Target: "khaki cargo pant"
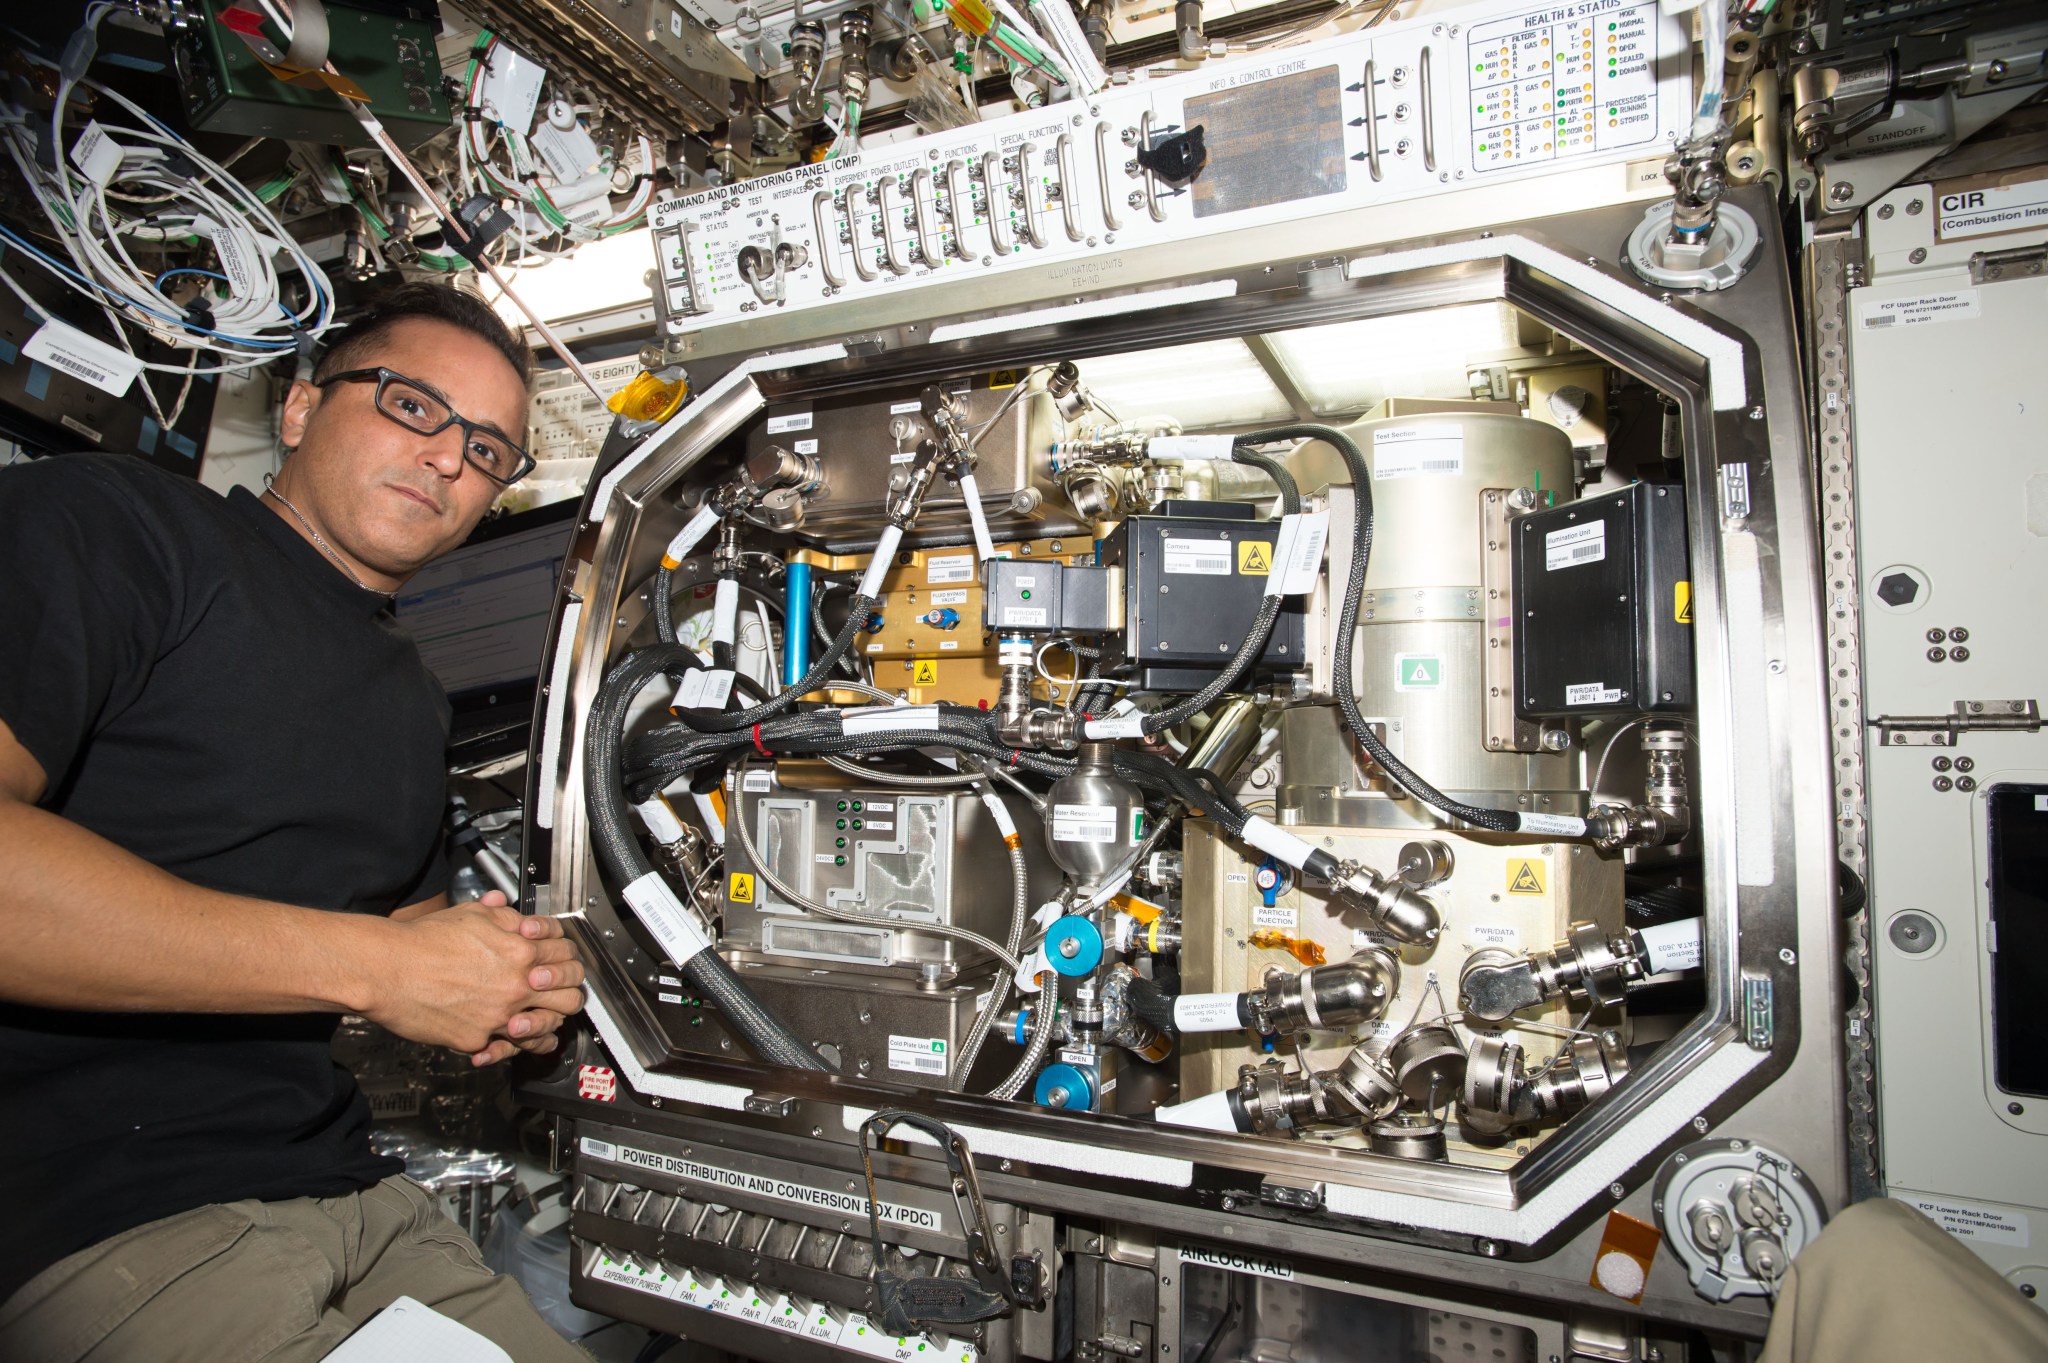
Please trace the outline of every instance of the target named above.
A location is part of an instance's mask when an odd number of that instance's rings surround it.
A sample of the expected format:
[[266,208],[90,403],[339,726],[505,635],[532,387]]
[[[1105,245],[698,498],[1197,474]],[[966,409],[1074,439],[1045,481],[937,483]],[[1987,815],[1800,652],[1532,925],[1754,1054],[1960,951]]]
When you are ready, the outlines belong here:
[[309,1363],[324,1357],[370,1316],[400,1296],[410,1296],[493,1340],[519,1363],[589,1363],[589,1356],[550,1329],[516,1281],[489,1273],[475,1246],[416,1183],[395,1176],[353,1195],[211,1205],[131,1229],[63,1259],[38,1275],[0,1306],[0,1363]]

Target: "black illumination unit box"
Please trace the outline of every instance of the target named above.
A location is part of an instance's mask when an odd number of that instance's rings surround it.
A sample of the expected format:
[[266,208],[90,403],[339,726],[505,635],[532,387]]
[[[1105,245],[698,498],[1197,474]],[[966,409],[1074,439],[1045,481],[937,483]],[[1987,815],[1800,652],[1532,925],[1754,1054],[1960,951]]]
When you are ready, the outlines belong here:
[[[1123,521],[1100,546],[1099,562],[1124,568],[1123,631],[1102,637],[1104,673],[1124,676],[1118,669],[1128,666],[1141,690],[1198,691],[1234,656],[1258,609],[1270,578],[1278,522],[1256,519],[1250,506],[1182,501],[1169,506],[1195,514],[1132,516]],[[1281,611],[1256,668],[1267,675],[1304,666],[1302,597],[1292,597]]]
[[1692,598],[1682,486],[1639,483],[1522,517],[1513,522],[1515,662],[1518,713],[1524,718],[1620,715],[1688,710],[1693,706]]

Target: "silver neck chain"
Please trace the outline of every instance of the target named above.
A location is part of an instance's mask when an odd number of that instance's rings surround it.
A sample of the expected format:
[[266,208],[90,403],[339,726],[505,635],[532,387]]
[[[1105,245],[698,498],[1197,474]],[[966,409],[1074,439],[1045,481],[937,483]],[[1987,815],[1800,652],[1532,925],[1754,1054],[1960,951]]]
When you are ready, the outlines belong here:
[[274,487],[266,476],[264,491],[284,506],[298,522],[316,546],[363,590],[387,598],[395,594],[371,587],[331,548],[294,504]]

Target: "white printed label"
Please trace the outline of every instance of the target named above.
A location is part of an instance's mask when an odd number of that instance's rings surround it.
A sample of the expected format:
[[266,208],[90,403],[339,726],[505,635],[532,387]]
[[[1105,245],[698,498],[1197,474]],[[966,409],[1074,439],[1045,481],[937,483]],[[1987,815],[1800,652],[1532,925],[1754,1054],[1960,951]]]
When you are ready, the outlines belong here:
[[1598,682],[1568,686],[1566,690],[1567,704],[1574,706],[1617,702],[1622,698],[1619,688],[1610,688]]
[[[620,1145],[612,1162],[647,1169],[683,1179],[865,1219],[869,1211],[867,1198],[861,1193],[816,1187],[787,1179],[706,1164],[691,1159]],[[941,1216],[935,1211],[883,1201],[878,1204],[881,1221],[935,1232],[942,1228]]]
[[1439,655],[1431,655],[1399,653],[1396,657],[1396,689],[1403,692],[1440,690],[1443,683],[1443,658]]
[[1156,436],[1147,441],[1147,455],[1154,460],[1229,460],[1233,457],[1234,437],[1227,435]]
[[1949,1234],[1961,1240],[1994,1244],[2014,1249],[2030,1247],[2028,1216],[2021,1212],[1977,1203],[1902,1192],[1893,1196],[1923,1213]]
[[1649,926],[1639,930],[1638,935],[1642,940],[1651,973],[1699,968],[1703,961],[1701,919],[1688,919],[1676,922]]
[[1092,805],[1055,804],[1053,808],[1053,836],[1056,841],[1112,844],[1118,841],[1118,825],[1117,810],[1112,807]]
[[1291,1266],[1284,1261],[1239,1251],[1226,1251],[1197,1246],[1184,1246],[1180,1251],[1183,1263],[1195,1263],[1239,1273],[1291,1281],[1295,1276]]
[[673,37],[679,38],[683,37],[683,17],[680,10],[671,10],[670,15],[670,30]]
[[969,554],[932,557],[926,561],[926,576],[928,584],[935,585],[975,581],[975,557]]
[[1254,926],[1292,930],[1298,928],[1299,918],[1297,909],[1289,906],[1260,904],[1254,906],[1252,912],[1252,922]]
[[1472,923],[1467,926],[1466,935],[1468,941],[1479,946],[1519,949],[1521,939],[1520,929],[1516,925]]
[[891,415],[916,414],[921,414],[922,406],[920,400],[914,400],[900,401],[890,404],[889,411]]
[[660,1269],[644,1270],[633,1265],[616,1261],[600,1253],[591,1271],[591,1276],[600,1280],[661,1297],[672,1297],[672,1280],[668,1274]]
[[558,182],[567,183],[582,179],[598,163],[597,146],[580,123],[566,130],[557,128],[550,122],[544,120],[534,127],[530,140],[532,147]]
[[82,173],[96,184],[103,187],[113,179],[121,164],[122,150],[95,120],[90,122],[74,143],[69,157]]
[[1861,323],[1863,329],[1901,328],[1940,322],[1974,319],[1980,315],[1979,294],[1976,287],[1938,291],[1912,297],[1877,301],[1866,304]]
[[679,685],[671,708],[677,710],[707,708],[723,708],[729,696],[736,676],[733,669],[692,669]]
[[1587,831],[1586,819],[1578,817],[1524,812],[1518,814],[1518,831],[1523,832],[1565,837],[1583,837]]
[[1086,737],[1095,740],[1107,740],[1142,737],[1145,715],[1135,713],[1087,721],[1085,728]]
[[766,793],[772,789],[772,773],[764,770],[751,770],[744,775],[743,789],[745,793]]
[[1230,871],[1225,873],[1224,879],[1226,884],[1243,885],[1249,885],[1249,873],[1244,871]]
[[1233,547],[1229,541],[1210,539],[1177,538],[1170,536],[1163,538],[1163,571],[1168,574],[1215,575],[1229,576],[1233,571],[1232,563]]
[[142,371],[142,361],[102,342],[53,317],[44,323],[21,347],[21,354],[116,396],[123,395]]
[[1602,561],[1605,557],[1605,521],[1595,521],[1548,533],[1545,538],[1545,564],[1547,572]]
[[1230,993],[1181,994],[1174,1002],[1174,1019],[1176,1027],[1183,1032],[1209,1032],[1237,1030],[1244,1025],[1240,1020],[1237,995]]
[[621,894],[672,961],[681,966],[710,947],[710,940],[658,872],[651,871],[621,889]]
[[929,593],[929,603],[935,607],[965,605],[968,594],[965,589],[948,589]]
[[1265,594],[1271,596],[1299,595],[1312,591],[1320,575],[1329,525],[1329,512],[1299,513],[1283,517],[1274,555],[1274,567]]
[[1942,193],[1938,198],[1937,237],[1942,240],[1965,238],[2022,230],[2048,224],[2048,178],[2036,178],[2018,183]]
[[1002,613],[1002,624],[1006,626],[1029,627],[1043,627],[1049,622],[1046,608],[1028,607],[1005,607]]
[[1372,473],[1375,481],[1417,476],[1457,476],[1463,473],[1465,443],[1462,426],[1432,425],[1377,429],[1373,434]]
[[248,298],[259,291],[256,266],[250,255],[249,244],[243,233],[220,225],[203,216],[194,221],[195,230],[211,238],[222,274],[226,277],[231,295],[237,298]]
[[939,712],[936,706],[890,706],[866,708],[842,713],[842,732],[849,736],[863,733],[906,730],[935,731],[939,728]]
[[947,1041],[943,1038],[902,1036],[891,1034],[888,1040],[888,1065],[890,1069],[944,1077],[948,1071]]
[[766,424],[767,434],[777,434],[809,430],[813,425],[813,413],[809,411],[770,417]]
[[795,454],[817,454],[819,447],[819,438],[809,438],[792,442],[792,449]]
[[615,1161],[617,1157],[617,1146],[591,1137],[582,1137],[579,1142],[579,1149],[582,1154],[595,1158]]
[[684,996],[679,993],[663,991],[657,994],[658,1002],[680,1005],[684,1002]]
[[1352,934],[1352,944],[1355,949],[1374,947],[1381,947],[1399,952],[1400,944],[1389,935],[1376,929],[1354,928]]

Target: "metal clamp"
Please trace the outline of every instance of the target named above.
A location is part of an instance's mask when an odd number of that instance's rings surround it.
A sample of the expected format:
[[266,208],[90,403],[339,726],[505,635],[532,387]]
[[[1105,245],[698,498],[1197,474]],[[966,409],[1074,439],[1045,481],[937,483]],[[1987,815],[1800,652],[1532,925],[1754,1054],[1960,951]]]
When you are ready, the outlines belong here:
[[913,263],[899,259],[895,239],[890,229],[891,217],[890,190],[896,186],[896,176],[883,174],[877,181],[876,189],[879,208],[879,232],[886,260],[891,269],[898,274],[908,274]]
[[1426,45],[1421,48],[1418,66],[1421,131],[1424,163],[1426,171],[1434,173],[1437,167],[1435,147],[1433,114],[1432,63],[1431,48]]
[[856,191],[849,189],[843,192],[847,195],[845,207],[849,254],[856,275],[864,282],[871,282],[878,277],[878,271],[868,264],[859,241],[858,216],[854,209],[852,197]]
[[1057,137],[1055,147],[1060,189],[1060,200],[1066,230],[1070,240],[1078,242],[1084,239],[1074,199],[1075,176],[1072,159],[1071,135],[1062,131]]
[[926,168],[920,167],[912,174],[909,192],[918,245],[924,264],[929,268],[936,268],[943,257],[943,251],[934,251],[930,239],[933,229],[929,227],[926,212],[926,197],[933,197],[933,210],[936,211],[935,194],[930,174]]
[[1038,211],[1033,202],[1032,193],[1033,172],[1032,163],[1038,150],[1033,143],[1025,142],[1017,150],[1018,188],[1021,199],[1023,231],[1033,247],[1044,248],[1046,241],[1038,223]]
[[1096,128],[1096,143],[1099,190],[1105,227],[1112,232],[1121,230],[1121,224],[1115,212],[1115,202],[1111,187],[1110,156],[1108,145],[1109,124],[1098,121]]
[[945,182],[949,197],[948,214],[952,229],[952,238],[947,250],[962,259],[969,259],[970,253],[966,245],[965,228],[962,218],[963,205],[972,210],[972,190],[970,185],[963,189],[958,177],[965,168],[965,163],[957,158],[949,161],[945,170]]
[[1363,126],[1366,138],[1366,158],[1371,179],[1375,182],[1381,181],[1382,174],[1376,124],[1377,118],[1375,85],[1376,81],[1376,62],[1369,60],[1365,63],[1362,86],[1364,105]]
[[2041,726],[2040,706],[2034,699],[1955,701],[1952,714],[1929,716],[1877,716],[1868,722],[1880,732],[1880,746],[1954,747],[1960,735],[1971,730],[2039,733]]
[[[867,1193],[869,1233],[872,1247],[873,1308],[884,1331],[896,1336],[934,1327],[945,1328],[1012,1314],[1018,1306],[1037,1308],[1044,1300],[1037,1256],[1017,1256],[1007,1265],[999,1257],[971,1152],[962,1136],[932,1118],[903,1110],[886,1110],[872,1116],[860,1127],[860,1145]],[[968,1249],[968,1260],[975,1282],[949,1277],[906,1277],[885,1269],[886,1258],[880,1230],[879,1203],[872,1163],[872,1148],[897,1125],[910,1125],[933,1139],[944,1153],[951,1193]]]
[[[1165,213],[1158,200],[1156,177],[1149,167],[1144,167],[1142,177],[1146,206],[1151,218],[1156,222],[1165,222]],[[1139,132],[1139,148],[1149,149],[1151,144],[1151,112],[1147,110],[1140,115]],[[1376,170],[1373,178],[1378,179]]]
[[981,168],[989,231],[996,256],[1006,256],[1012,253],[1012,243],[1006,240],[1001,225],[1001,213],[997,196],[1000,179],[1000,156],[996,151],[984,152],[981,161]]
[[832,245],[826,210],[832,199],[832,193],[827,190],[820,190],[814,195],[812,204],[814,225],[818,240],[818,264],[827,284],[835,289],[843,287],[844,280],[833,267],[831,261]]

